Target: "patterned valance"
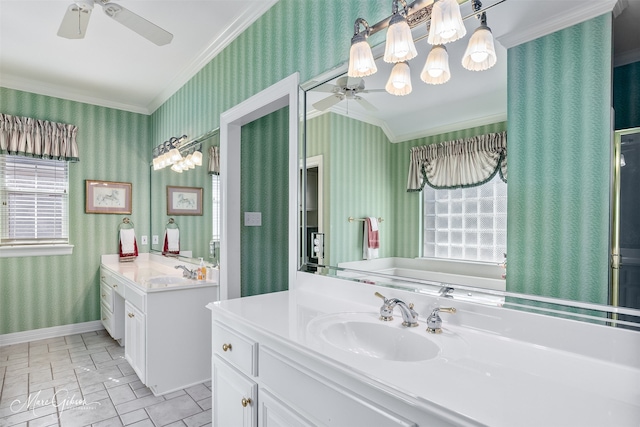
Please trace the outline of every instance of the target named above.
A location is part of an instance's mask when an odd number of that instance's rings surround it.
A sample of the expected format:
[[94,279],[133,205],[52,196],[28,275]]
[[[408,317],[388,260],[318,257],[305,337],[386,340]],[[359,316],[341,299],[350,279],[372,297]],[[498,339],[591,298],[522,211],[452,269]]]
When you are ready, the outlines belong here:
[[437,189],[450,189],[480,185],[490,180],[499,172],[502,181],[507,182],[507,142],[506,131],[498,133],[492,133],[473,137],[412,148],[410,162],[407,187],[407,191],[421,191],[425,184]]
[[79,161],[78,147],[76,142],[77,126],[69,124],[58,123],[31,118],[14,116],[0,113],[0,154],[9,154],[69,161]]
[[209,153],[208,172],[209,174],[220,175],[220,166],[219,147],[215,146],[211,146],[209,149]]

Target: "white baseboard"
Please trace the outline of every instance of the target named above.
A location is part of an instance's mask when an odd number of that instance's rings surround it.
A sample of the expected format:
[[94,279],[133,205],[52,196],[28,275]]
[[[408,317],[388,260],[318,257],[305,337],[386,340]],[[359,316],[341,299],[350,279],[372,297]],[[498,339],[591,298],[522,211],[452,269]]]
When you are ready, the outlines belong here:
[[0,335],[0,346],[4,346],[45,339],[77,334],[96,331],[104,329],[103,323],[99,320],[87,322],[39,329]]

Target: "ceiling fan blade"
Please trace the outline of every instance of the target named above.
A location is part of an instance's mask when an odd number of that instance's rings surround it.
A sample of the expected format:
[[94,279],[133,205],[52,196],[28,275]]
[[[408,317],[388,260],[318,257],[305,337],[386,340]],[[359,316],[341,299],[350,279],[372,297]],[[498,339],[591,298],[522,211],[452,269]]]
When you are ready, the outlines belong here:
[[366,89],[368,90],[364,90],[357,92],[360,93],[373,93],[382,92],[386,92],[386,90],[384,89]]
[[340,95],[336,94],[323,99],[323,100],[317,102],[313,104],[313,106],[316,110],[323,111],[331,107],[341,101],[344,98]]
[[69,6],[63,18],[57,34],[58,36],[69,39],[81,39],[85,37],[86,31],[91,13],[92,9],[82,8],[74,3]]
[[331,93],[338,92],[340,88],[339,87],[332,84],[326,83],[312,89],[312,91],[317,92],[326,92]]
[[105,14],[157,45],[160,46],[168,44],[172,41],[173,35],[165,30],[138,15],[123,7],[114,3],[104,3],[103,6]]
[[364,108],[370,111],[378,111],[378,109],[368,101],[361,97],[357,96],[356,98],[355,96],[356,101],[360,103]]

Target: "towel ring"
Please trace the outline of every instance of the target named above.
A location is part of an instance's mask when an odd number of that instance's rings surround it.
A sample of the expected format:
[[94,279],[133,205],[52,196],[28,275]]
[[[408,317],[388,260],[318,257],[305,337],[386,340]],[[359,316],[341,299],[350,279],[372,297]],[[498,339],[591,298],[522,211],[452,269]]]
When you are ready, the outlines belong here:
[[[366,219],[364,218],[355,218],[351,216],[348,217],[348,222],[361,221],[366,221]],[[379,223],[384,221],[385,220],[381,217],[378,217],[377,219]]]

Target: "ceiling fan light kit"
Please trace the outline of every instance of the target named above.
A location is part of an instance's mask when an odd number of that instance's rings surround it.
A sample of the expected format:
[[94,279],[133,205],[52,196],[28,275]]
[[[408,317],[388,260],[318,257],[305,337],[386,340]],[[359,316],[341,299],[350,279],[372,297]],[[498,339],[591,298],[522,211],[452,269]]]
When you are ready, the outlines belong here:
[[[388,27],[385,45],[384,61],[407,65],[399,67],[394,66],[386,86],[387,92],[400,96],[409,94],[411,90],[411,82],[404,83],[402,91],[398,87],[409,75],[409,65],[405,62],[417,56],[409,22],[428,22],[429,28],[427,42],[433,45],[420,76],[422,81],[428,84],[442,84],[450,80],[447,49],[442,45],[464,38],[466,31],[457,0],[435,0],[432,4],[424,5],[424,0],[416,0],[409,5],[403,0],[392,0],[392,15],[372,26],[364,25],[364,31],[360,31],[360,24],[367,23],[362,17],[356,20],[350,53],[348,73],[348,77],[365,77],[376,73],[375,61],[364,66],[364,57],[372,56],[370,47],[366,39],[373,34]],[[474,31],[462,60],[462,64],[465,69],[473,71],[482,71],[493,67],[497,60],[491,31],[486,24],[486,10],[506,0],[501,0],[483,10],[480,0],[471,0],[474,14],[463,19],[474,16],[481,20],[481,25]],[[402,4],[401,10],[398,3]]]
[[84,0],[75,2],[69,6],[63,18],[57,34],[58,36],[69,39],[81,39],[85,37],[91,13],[96,2],[102,7],[106,15],[150,41],[159,46],[167,45],[173,40],[173,35],[167,31],[120,5],[104,0]]

